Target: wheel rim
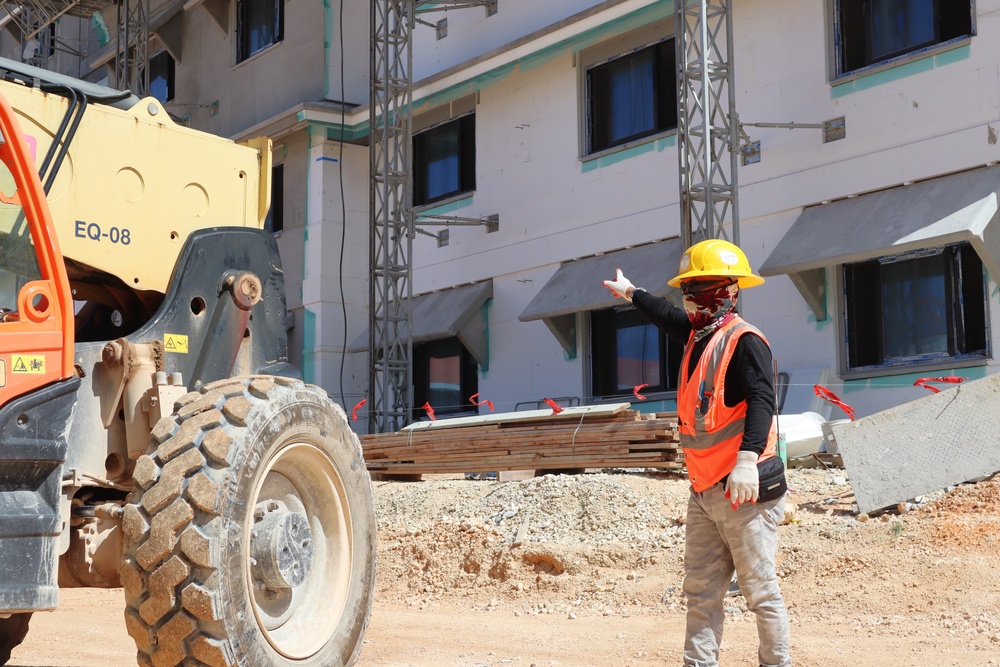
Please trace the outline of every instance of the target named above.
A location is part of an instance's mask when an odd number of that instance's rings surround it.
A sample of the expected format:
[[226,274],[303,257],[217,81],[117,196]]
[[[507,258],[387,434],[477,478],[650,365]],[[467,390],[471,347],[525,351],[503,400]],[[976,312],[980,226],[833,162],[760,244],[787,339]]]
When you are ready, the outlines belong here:
[[273,649],[288,659],[299,660],[312,656],[327,643],[338,627],[348,595],[352,566],[351,516],[341,478],[328,455],[311,444],[294,442],[278,450],[268,463],[256,486],[245,532],[251,547],[245,550],[245,571],[250,597],[259,629]]

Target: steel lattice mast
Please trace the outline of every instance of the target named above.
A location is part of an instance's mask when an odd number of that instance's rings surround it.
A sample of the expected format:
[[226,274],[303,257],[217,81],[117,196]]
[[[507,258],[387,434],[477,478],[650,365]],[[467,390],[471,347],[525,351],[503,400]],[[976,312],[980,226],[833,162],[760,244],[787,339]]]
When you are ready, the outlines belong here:
[[412,344],[409,336],[411,320],[413,215],[412,208],[412,137],[411,98],[412,34],[414,14],[412,0],[372,0],[371,7],[370,186],[370,254],[371,272],[369,286],[369,433],[397,431],[409,421],[412,408]]
[[149,89],[149,33],[148,20],[150,13],[149,0],[121,0],[117,7],[117,45],[115,61],[115,85],[119,88],[126,88],[139,97],[145,96]]
[[737,161],[739,146],[739,123],[735,108],[731,0],[676,0],[677,59],[680,76],[678,102],[678,147],[682,240],[686,247],[706,238],[723,238],[739,244],[739,227]]

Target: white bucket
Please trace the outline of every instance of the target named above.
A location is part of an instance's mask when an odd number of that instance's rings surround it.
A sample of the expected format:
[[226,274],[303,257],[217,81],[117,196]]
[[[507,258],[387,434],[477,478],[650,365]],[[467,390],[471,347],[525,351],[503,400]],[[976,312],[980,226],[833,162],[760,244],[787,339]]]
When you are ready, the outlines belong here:
[[851,419],[842,419],[824,422],[821,426],[823,436],[823,444],[820,451],[830,454],[835,454],[839,453],[839,447],[837,444],[836,439],[833,433],[833,427],[843,424],[850,423]]

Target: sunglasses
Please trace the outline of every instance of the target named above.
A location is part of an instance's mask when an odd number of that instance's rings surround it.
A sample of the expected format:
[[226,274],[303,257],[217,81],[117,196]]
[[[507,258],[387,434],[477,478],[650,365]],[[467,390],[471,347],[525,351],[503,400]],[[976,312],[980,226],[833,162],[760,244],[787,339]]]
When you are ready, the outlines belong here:
[[732,279],[717,279],[713,280],[691,280],[681,283],[680,287],[682,294],[695,294],[728,286],[734,284],[736,281]]

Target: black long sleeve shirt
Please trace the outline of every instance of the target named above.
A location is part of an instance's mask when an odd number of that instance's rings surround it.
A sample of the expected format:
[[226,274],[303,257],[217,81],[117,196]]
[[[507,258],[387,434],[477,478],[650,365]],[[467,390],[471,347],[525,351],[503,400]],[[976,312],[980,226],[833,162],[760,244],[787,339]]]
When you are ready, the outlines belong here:
[[[725,405],[733,407],[744,400],[748,402],[741,451],[752,451],[760,455],[765,449],[776,405],[773,378],[773,362],[769,345],[760,337],[752,333],[740,337],[738,341],[724,380]],[[686,345],[692,329],[686,312],[664,299],[655,296],[638,288],[633,294],[632,303],[649,321],[672,338]],[[681,369],[690,378],[711,335],[694,343],[688,369]]]

